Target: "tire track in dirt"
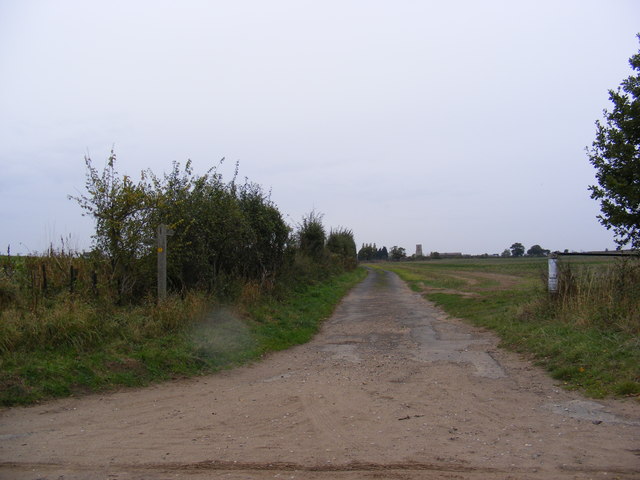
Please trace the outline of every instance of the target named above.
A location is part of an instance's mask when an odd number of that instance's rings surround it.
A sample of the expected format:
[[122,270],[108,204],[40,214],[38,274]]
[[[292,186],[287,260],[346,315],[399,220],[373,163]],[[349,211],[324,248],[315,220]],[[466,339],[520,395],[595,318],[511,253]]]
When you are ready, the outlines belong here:
[[[233,462],[208,461],[189,464],[177,463],[118,465],[114,470],[127,473],[109,473],[106,478],[126,478],[130,479],[157,478],[164,478],[169,475],[173,478],[188,478],[192,479],[211,478],[218,473],[226,478],[236,478],[233,473],[238,473],[243,476],[238,478],[275,478],[288,475],[293,478],[327,478],[327,473],[332,478],[382,478],[394,478],[411,479],[415,478],[440,479],[465,479],[469,480],[493,478],[520,479],[538,478],[537,474],[542,473],[536,468],[511,468],[506,471],[488,467],[467,466],[456,464],[439,464],[414,462],[381,464],[355,462],[343,465],[304,465],[282,462],[263,464]],[[637,470],[614,467],[605,469],[563,466],[554,478],[565,479],[596,478],[637,479]],[[0,467],[12,468],[19,476],[21,471],[37,471],[43,469],[51,471],[72,471],[71,475],[59,475],[59,479],[89,478],[84,474],[91,474],[93,469],[81,464],[76,465],[47,463],[22,464],[0,463]]]

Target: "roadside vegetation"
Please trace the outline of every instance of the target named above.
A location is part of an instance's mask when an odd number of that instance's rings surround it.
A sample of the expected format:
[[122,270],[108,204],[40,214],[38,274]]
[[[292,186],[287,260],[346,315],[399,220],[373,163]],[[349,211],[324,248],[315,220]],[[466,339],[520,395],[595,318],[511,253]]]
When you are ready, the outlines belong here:
[[[175,163],[171,172],[161,177],[145,171],[137,182],[118,173],[113,152],[102,171],[96,169],[88,158],[86,195],[74,198],[97,223],[92,252],[77,252],[66,239],[42,254],[23,257],[0,255],[0,405],[28,404],[45,399],[207,373],[254,360],[267,353],[309,340],[345,293],[367,274],[357,267],[356,250],[352,232],[345,228],[326,230],[321,213],[311,212],[292,228],[259,185],[249,182],[225,181],[215,168],[201,176],[194,175],[188,162],[184,168]],[[162,223],[175,233],[168,240],[167,270],[168,298],[159,302],[156,293],[156,257],[155,230]]]
[[546,291],[547,273],[547,259],[533,258],[434,260],[422,262],[400,262],[377,264],[371,266],[394,271],[415,290],[440,306],[449,314],[494,331],[501,337],[503,346],[531,357],[567,388],[581,389],[591,397],[618,396],[640,396],[640,261],[636,258],[615,259],[600,257],[563,257],[560,262],[559,293],[553,297]]

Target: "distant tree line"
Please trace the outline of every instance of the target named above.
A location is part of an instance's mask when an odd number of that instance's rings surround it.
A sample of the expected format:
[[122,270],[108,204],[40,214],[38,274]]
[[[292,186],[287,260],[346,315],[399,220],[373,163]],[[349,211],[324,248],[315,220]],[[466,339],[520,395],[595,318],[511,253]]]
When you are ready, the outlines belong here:
[[[504,250],[501,255],[503,257],[523,257],[525,254],[525,247],[521,242],[517,242],[512,244],[510,248]],[[540,245],[537,244],[526,250],[526,256],[540,257],[547,256],[551,251],[547,249],[543,249]]]
[[[401,260],[407,258],[406,249],[402,247],[394,246],[388,251],[386,247],[378,248],[375,243],[363,243],[357,254],[358,260],[363,261],[388,260]],[[536,244],[527,249],[521,242],[515,242],[500,254],[501,257],[524,257],[525,255],[531,257],[543,257],[550,254],[550,250],[542,248],[540,245]],[[462,257],[463,255],[459,253],[455,254],[453,253],[443,254],[434,250],[426,257],[419,257],[413,256],[409,258],[416,260],[428,258],[435,259],[454,257]],[[491,255],[485,254],[480,257],[488,257]]]
[[373,244],[363,244],[357,254],[358,260],[364,261],[379,260],[389,260],[389,254],[386,246],[381,247],[383,248],[378,249],[375,243]]
[[406,250],[402,247],[394,246],[389,250],[384,246],[378,249],[375,243],[373,244],[363,244],[361,248],[358,252],[358,260],[364,261],[383,260],[400,260],[407,257]]

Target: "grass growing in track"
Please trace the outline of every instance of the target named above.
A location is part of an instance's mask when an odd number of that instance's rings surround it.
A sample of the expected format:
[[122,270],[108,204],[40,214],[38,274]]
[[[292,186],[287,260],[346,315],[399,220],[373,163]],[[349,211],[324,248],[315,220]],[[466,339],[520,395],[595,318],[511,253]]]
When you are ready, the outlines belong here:
[[20,323],[2,322],[0,334],[0,404],[5,406],[30,404],[44,399],[105,390],[125,386],[140,386],[163,380],[209,373],[255,360],[267,353],[308,341],[346,293],[366,276],[366,270],[360,268],[304,287],[282,293],[278,299],[264,296],[240,306],[228,307],[214,304],[205,296],[196,294],[183,299],[171,298],[161,305],[107,309],[66,301],[42,311],[34,318],[22,318]]
[[[542,280],[547,268],[547,259],[524,258],[510,259],[465,259],[375,264],[374,267],[394,271],[414,290],[423,293],[425,297],[439,305],[450,315],[467,320],[476,325],[492,329],[501,337],[503,346],[530,356],[549,371],[551,376],[568,388],[581,389],[585,394],[594,397],[633,395],[640,399],[640,338],[637,331],[627,325],[623,329],[606,322],[595,322],[587,319],[598,317],[598,312],[580,311],[580,322],[550,299]],[[572,258],[566,260],[576,272],[586,269],[604,269],[611,265],[612,259],[588,259]],[[599,307],[587,306],[593,310]]]
[[356,284],[363,280],[367,274],[366,269],[360,268],[353,272],[334,278],[330,281],[309,287],[304,287],[283,302],[272,299],[256,305],[250,309],[250,314],[253,319],[253,330],[263,351],[276,351],[309,341],[321,326],[322,320],[330,316],[340,299]]

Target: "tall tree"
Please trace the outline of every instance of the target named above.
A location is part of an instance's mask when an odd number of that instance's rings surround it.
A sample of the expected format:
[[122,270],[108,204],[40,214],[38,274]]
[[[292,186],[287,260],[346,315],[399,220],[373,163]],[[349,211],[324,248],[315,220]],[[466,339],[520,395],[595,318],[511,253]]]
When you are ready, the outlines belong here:
[[521,257],[523,256],[525,252],[525,248],[521,243],[517,242],[510,247],[511,253],[513,257]]
[[540,245],[536,244],[527,250],[527,255],[532,256],[544,256],[549,254],[551,250],[545,249],[543,249]]
[[313,210],[307,215],[303,217],[303,220],[298,229],[299,246],[301,251],[312,258],[318,260],[323,257],[326,239],[326,232],[322,221],[324,215]]
[[399,260],[405,258],[406,258],[406,252],[405,248],[396,246],[393,246],[390,251],[390,256],[392,260]]
[[604,123],[596,121],[596,136],[591,148],[587,148],[590,163],[596,168],[596,178],[599,184],[590,186],[591,198],[599,200],[602,214],[597,217],[607,229],[613,229],[619,246],[629,245],[634,249],[640,249],[640,74],[640,52],[629,59],[629,63],[636,74],[626,78],[616,90],[609,90],[609,97],[613,104],[613,111],[604,110]]
[[344,267],[348,269],[355,268],[357,265],[356,257],[357,258],[356,246],[352,230],[344,228],[339,228],[337,229],[332,229],[327,239],[326,246],[328,251],[340,258]]
[[389,256],[386,246],[381,247],[383,248],[377,250],[376,258],[380,260],[388,260]]
[[112,150],[103,171],[98,171],[89,157],[85,157],[86,173],[86,194],[68,197],[78,202],[85,214],[93,217],[96,224],[96,232],[93,236],[96,250],[108,258],[111,268],[111,280],[117,284],[118,295],[121,297],[133,290],[139,279],[135,272],[135,263],[149,248],[145,239],[151,235],[153,230],[149,231],[145,222],[149,208],[148,193],[143,182],[136,183],[128,176],[120,176],[116,169],[116,153]]

